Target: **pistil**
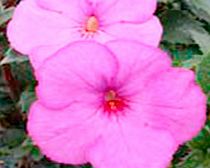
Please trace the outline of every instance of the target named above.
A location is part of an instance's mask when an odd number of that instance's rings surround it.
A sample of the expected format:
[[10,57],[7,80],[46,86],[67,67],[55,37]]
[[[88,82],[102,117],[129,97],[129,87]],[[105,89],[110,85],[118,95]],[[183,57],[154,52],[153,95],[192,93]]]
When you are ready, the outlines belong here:
[[112,113],[110,112],[114,112],[123,111],[126,106],[125,101],[125,100],[118,95],[114,90],[109,90],[109,91],[105,93],[104,109],[106,111]]

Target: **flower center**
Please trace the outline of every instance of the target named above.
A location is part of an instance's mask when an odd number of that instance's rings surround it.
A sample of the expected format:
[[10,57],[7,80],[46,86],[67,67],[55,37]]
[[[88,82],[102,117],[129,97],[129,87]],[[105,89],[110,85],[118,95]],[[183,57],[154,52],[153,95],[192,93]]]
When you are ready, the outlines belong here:
[[112,112],[123,111],[126,106],[125,101],[120,97],[118,95],[115,91],[111,90],[109,90],[109,91],[105,93],[105,97],[104,108],[105,111]]
[[99,23],[98,19],[94,16],[90,16],[92,17],[89,17],[86,23],[86,27],[85,28],[86,32],[90,32],[94,33],[97,32],[97,31],[99,27]]

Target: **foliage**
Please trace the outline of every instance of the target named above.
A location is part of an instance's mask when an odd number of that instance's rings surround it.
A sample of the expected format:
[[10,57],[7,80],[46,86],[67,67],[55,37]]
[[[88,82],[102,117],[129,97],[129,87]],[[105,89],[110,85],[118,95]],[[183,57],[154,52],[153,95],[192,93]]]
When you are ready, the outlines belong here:
[[[53,163],[43,156],[37,148],[32,143],[28,137],[25,129],[25,125],[27,118],[27,112],[32,102],[36,99],[34,89],[36,85],[36,81],[33,75],[33,71],[26,56],[24,56],[11,49],[7,41],[5,33],[7,23],[11,17],[15,6],[19,2],[16,0],[1,0],[0,3],[0,167],[3,166],[6,168],[66,168],[90,168],[90,165],[80,166],[69,166]],[[161,47],[172,55],[174,66],[182,66],[194,70],[196,73],[197,80],[209,98],[208,105],[209,110],[210,98],[210,0],[159,0],[159,3],[157,13],[163,24],[164,28],[164,34]],[[210,168],[210,121],[207,121],[205,128],[200,133],[197,137],[183,145],[180,149],[174,156],[174,160],[171,164],[172,168]]]

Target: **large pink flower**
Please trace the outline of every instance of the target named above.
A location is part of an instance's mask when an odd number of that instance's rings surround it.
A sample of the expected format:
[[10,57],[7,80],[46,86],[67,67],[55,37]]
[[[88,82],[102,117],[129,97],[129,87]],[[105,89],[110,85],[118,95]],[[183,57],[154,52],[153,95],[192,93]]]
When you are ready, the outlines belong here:
[[12,47],[25,54],[30,54],[35,47],[46,46],[45,53],[49,56],[53,53],[71,42],[81,40],[95,40],[101,43],[104,43],[110,40],[117,39],[131,39],[140,41],[140,42],[156,46],[158,45],[162,34],[162,27],[157,17],[153,16],[156,6],[157,0],[89,0],[23,0],[17,7],[14,13],[12,20],[9,24],[8,29],[8,37]]
[[29,115],[28,124],[28,130],[29,134],[45,155],[51,159],[58,162],[77,164],[89,162],[96,168],[166,168],[178,146],[180,144],[190,139],[198,133],[205,122],[206,98],[199,86],[196,85],[193,72],[182,68],[172,68],[170,59],[166,54],[158,49],[142,45],[136,42],[126,41],[112,41],[103,46],[94,42],[77,42],[67,46],[46,61],[37,71],[37,76],[39,83],[37,90],[38,101],[32,105]]

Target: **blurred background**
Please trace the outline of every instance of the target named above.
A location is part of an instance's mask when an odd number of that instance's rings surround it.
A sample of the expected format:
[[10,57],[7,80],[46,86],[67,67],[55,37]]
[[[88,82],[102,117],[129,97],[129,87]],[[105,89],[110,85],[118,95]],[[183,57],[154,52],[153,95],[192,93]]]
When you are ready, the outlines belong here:
[[[91,168],[91,165],[71,166],[56,164],[51,162],[45,158],[33,144],[27,136],[25,129],[25,124],[27,120],[27,112],[32,102],[36,99],[34,91],[36,84],[31,66],[26,56],[20,54],[10,48],[5,34],[7,24],[10,20],[15,7],[19,2],[19,0],[0,0],[0,168]],[[197,80],[209,98],[210,96],[210,0],[159,0],[157,14],[161,21],[164,27],[164,33],[161,48],[170,53],[174,66],[185,67],[192,70],[196,73]],[[171,164],[170,168],[210,168],[210,123],[208,120],[204,128],[197,137],[180,147],[179,151],[174,155],[174,159]],[[208,99],[208,117],[209,119],[209,109],[210,99]]]

